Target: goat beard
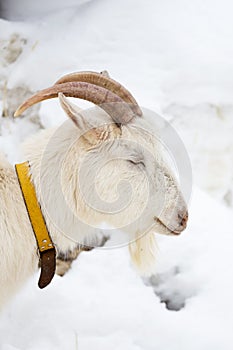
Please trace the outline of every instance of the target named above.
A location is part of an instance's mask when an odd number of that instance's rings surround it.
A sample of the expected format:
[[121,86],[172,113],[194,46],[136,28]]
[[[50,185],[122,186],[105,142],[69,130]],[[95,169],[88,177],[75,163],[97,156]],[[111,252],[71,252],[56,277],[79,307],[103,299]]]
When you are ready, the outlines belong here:
[[150,231],[143,234],[143,235],[138,234],[137,233],[134,241],[130,242],[129,246],[129,250],[132,262],[139,274],[143,276],[148,276],[154,273],[155,271],[156,255],[157,247],[155,238],[154,231],[150,230]]
[[156,253],[158,249],[155,237],[155,233],[166,235],[174,235],[175,233],[170,230],[158,219],[156,219],[153,225],[147,232],[143,233],[136,233],[135,238],[132,242],[129,243],[129,250],[132,262],[139,274],[143,276],[149,276],[155,273],[156,257]]

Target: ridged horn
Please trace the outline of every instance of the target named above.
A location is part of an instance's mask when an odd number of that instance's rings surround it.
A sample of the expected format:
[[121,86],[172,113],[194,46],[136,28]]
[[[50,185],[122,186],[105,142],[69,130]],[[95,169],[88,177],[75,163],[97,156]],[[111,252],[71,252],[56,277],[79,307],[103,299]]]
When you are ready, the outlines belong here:
[[112,92],[120,97],[124,101],[129,104],[135,114],[142,117],[142,112],[139,106],[134,98],[128,90],[119,83],[111,78],[109,76],[107,70],[100,73],[87,71],[85,72],[79,72],[68,74],[60,78],[54,85],[70,82],[85,82],[93,84],[104,88]]
[[119,96],[104,88],[103,87],[94,85],[90,83],[82,82],[68,82],[55,85],[51,87],[40,91],[32,96],[19,106],[14,115],[16,117],[20,115],[27,109],[33,105],[42,101],[53,98],[58,97],[58,93],[61,92],[68,97],[73,97],[83,99],[93,103],[97,105],[107,112],[112,118],[116,123],[123,124],[130,122],[135,115],[129,105],[122,100]]

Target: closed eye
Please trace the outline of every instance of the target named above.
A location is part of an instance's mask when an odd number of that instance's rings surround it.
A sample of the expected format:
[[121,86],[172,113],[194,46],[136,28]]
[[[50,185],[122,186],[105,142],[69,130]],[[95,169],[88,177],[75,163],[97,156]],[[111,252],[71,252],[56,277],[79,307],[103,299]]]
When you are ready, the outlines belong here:
[[143,161],[138,161],[140,160],[136,161],[138,160],[128,160],[128,162],[134,165],[143,165],[141,166],[145,167],[145,165]]

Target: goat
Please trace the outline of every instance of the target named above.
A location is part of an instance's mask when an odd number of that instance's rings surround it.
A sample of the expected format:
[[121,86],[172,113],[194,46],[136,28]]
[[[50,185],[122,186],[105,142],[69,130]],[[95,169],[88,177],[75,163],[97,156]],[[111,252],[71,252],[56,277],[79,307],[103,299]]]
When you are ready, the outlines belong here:
[[[30,164],[31,181],[34,185],[36,193],[49,233],[58,253],[64,254],[75,249],[77,243],[93,247],[102,222],[106,222],[111,227],[120,228],[129,244],[130,255],[134,264],[141,274],[150,274],[154,267],[155,243],[154,232],[177,235],[185,229],[188,217],[187,207],[174,175],[160,149],[158,141],[152,131],[152,124],[130,93],[124,87],[104,73],[83,72],[70,74],[62,78],[50,88],[38,92],[21,105],[14,115],[17,116],[34,104],[50,98],[58,97],[68,119],[61,127],[44,130],[30,138],[24,145],[24,157]],[[1,262],[0,277],[0,308],[38,268],[38,258],[36,242],[15,171],[5,158],[0,156],[0,249]],[[96,106],[89,110],[81,110],[67,98],[74,97],[92,101]],[[118,185],[123,185],[119,197]],[[127,187],[127,183],[131,185],[131,190]],[[132,201],[128,200],[132,194]]]

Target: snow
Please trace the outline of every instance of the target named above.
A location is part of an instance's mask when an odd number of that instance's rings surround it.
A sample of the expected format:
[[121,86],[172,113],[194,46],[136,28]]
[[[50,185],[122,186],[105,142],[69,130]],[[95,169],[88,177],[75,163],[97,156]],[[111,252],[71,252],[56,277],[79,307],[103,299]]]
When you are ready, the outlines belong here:
[[[200,0],[187,2],[183,0],[157,2],[153,1],[124,0],[66,1],[50,1],[49,5],[42,1],[38,4],[27,1],[10,0],[4,6],[4,15],[12,21],[0,20],[0,88],[4,89],[4,83],[11,90],[23,85],[32,91],[51,85],[64,73],[81,70],[108,70],[113,77],[127,86],[142,106],[161,112],[179,132],[188,150],[193,167],[194,187],[188,229],[179,237],[157,236],[158,248],[157,269],[150,279],[142,280],[131,267],[126,247],[115,249],[98,249],[82,253],[67,275],[63,278],[56,276],[52,284],[42,291],[37,288],[38,276],[34,276],[3,311],[0,316],[0,350],[72,349],[153,350],[157,349],[182,350],[231,350],[233,341],[232,329],[233,319],[232,244],[233,142],[232,65],[233,51],[232,2],[228,0],[217,2]],[[12,163],[20,160],[19,145],[28,135],[37,131],[41,126],[29,117],[14,121],[10,117],[0,118],[0,149],[4,151]],[[40,121],[44,128],[57,125],[65,119],[56,101],[48,101],[41,105],[39,112]],[[0,110],[4,108],[4,98],[0,97]],[[21,23],[14,20],[25,19]]]
[[[78,341],[78,349],[121,349],[125,350],[154,349],[188,349],[193,350],[222,349],[227,350],[232,348],[233,335],[231,330],[233,310],[231,299],[232,291],[231,268],[232,250],[231,246],[232,234],[230,226],[232,217],[230,211],[215,202],[199,190],[195,190],[190,211],[191,221],[186,233],[178,238],[158,237],[159,250],[158,261],[158,277],[165,276],[164,280],[160,282],[160,292],[174,300],[182,298],[186,306],[178,312],[168,311],[150,286],[146,286],[130,266],[126,248],[105,250],[101,249],[83,253],[75,263],[71,271],[63,278],[56,276],[54,281],[47,289],[42,291],[37,288],[38,276],[33,277],[2,314],[0,320],[1,325],[0,336],[2,349],[6,349],[9,344],[17,349],[57,349],[76,349],[76,341]],[[210,233],[209,219],[214,213],[218,214],[213,221]]]

